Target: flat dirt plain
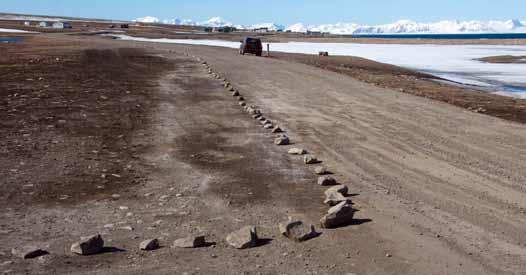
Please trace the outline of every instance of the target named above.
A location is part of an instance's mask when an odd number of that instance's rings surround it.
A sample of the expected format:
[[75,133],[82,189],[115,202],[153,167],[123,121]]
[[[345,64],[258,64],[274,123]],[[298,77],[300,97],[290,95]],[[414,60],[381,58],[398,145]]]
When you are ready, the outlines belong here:
[[[3,118],[0,124],[0,199],[3,210],[0,217],[0,272],[7,274],[522,274],[526,268],[526,128],[523,123],[525,101],[488,95],[488,100],[504,104],[513,100],[512,111],[482,114],[416,93],[436,82],[426,76],[364,60],[349,59],[341,72],[326,58],[277,54],[275,58],[240,57],[235,50],[211,47],[138,43],[93,36],[52,33],[28,36],[18,44],[0,44],[0,112]],[[357,211],[353,224],[332,230],[318,228],[319,220],[326,212],[322,187],[317,185],[313,167],[303,164],[301,157],[286,154],[290,147],[301,147],[317,155],[340,183],[348,185]],[[223,82],[210,76],[199,60],[207,61],[213,70],[230,81],[250,105],[257,105],[267,118],[284,128],[294,145],[281,147],[273,145],[274,135],[242,110],[235,98],[223,88]],[[291,216],[315,225],[321,236],[299,244],[280,236],[277,225]],[[246,225],[256,225],[261,242],[258,247],[245,250],[230,248],[224,240],[227,234]],[[99,233],[105,238],[106,252],[95,256],[75,256],[68,249],[83,236]],[[170,248],[172,241],[190,234],[204,234],[211,245],[195,249]],[[51,254],[27,261],[10,255],[12,248],[36,244]],[[152,253],[138,250],[139,242],[153,237],[160,239],[162,247]],[[455,100],[464,97],[469,91],[447,94]],[[456,88],[436,86],[434,93]]]

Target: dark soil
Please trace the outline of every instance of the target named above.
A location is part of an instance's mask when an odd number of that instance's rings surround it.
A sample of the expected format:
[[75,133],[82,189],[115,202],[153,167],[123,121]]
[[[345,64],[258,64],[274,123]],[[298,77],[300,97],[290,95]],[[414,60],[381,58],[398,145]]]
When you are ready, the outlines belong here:
[[0,112],[3,118],[0,124],[0,169],[2,173],[0,199],[5,203],[16,202],[21,208],[24,204],[54,202],[58,199],[65,203],[83,201],[139,183],[142,177],[136,171],[134,154],[142,148],[132,145],[131,133],[141,131],[147,124],[149,110],[153,104],[150,91],[156,84],[151,80],[169,66],[167,62],[142,50],[121,48],[113,49],[97,49],[60,45],[39,44],[36,39],[24,43],[0,45],[0,49],[4,54],[0,55]]

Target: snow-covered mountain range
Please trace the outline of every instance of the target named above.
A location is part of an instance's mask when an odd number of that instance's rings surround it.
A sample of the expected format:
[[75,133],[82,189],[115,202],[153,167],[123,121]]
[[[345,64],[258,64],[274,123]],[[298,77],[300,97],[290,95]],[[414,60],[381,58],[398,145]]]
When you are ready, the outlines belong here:
[[355,24],[357,23],[344,23],[313,25],[306,25],[301,23],[297,23],[286,27],[282,25],[274,23],[265,23],[250,25],[237,25],[227,21],[220,17],[214,17],[202,22],[195,22],[191,20],[174,19],[160,20],[155,17],[148,16],[134,20],[135,22],[151,23],[159,23],[177,25],[187,25],[212,27],[231,26],[241,29],[248,29],[267,28],[273,31],[307,32],[307,31],[322,32],[334,34],[450,34],[473,33],[526,33],[526,21],[522,21],[517,19],[505,21],[462,21],[454,20],[429,23],[422,23],[406,20],[401,20],[391,24],[378,25],[374,26]]

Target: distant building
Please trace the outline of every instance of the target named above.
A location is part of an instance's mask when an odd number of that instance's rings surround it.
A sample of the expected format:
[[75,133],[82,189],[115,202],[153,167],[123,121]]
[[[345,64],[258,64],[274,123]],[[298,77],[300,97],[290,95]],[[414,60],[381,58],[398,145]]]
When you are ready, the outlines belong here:
[[24,24],[26,26],[30,26],[31,24],[31,22],[29,21],[25,21]]
[[41,21],[43,22],[39,22],[38,26],[42,28],[47,28],[52,26],[52,23],[51,22]]
[[308,30],[306,33],[307,35],[320,36],[322,35],[322,32],[318,31],[312,31]]
[[224,27],[214,27],[212,30],[212,32],[215,32],[228,33],[236,31],[236,28],[227,26],[222,26]]
[[68,29],[72,28],[71,24],[67,22],[56,22],[52,24],[52,27],[56,29]]
[[128,29],[129,27],[129,25],[127,24],[121,24],[120,27],[122,29]]
[[260,33],[265,33],[269,32],[269,28],[265,27],[261,27],[263,28],[257,28],[252,31]]

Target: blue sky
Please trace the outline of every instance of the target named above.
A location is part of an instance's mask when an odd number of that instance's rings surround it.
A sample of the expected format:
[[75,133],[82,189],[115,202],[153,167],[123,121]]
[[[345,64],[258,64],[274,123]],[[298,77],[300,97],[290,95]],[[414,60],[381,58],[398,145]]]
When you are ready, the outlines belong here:
[[192,19],[196,21],[202,21],[214,16],[220,16],[231,22],[239,24],[249,24],[265,22],[274,22],[287,25],[299,22],[310,24],[315,24],[345,22],[354,22],[362,24],[376,24],[389,23],[402,19],[407,19],[422,22],[428,22],[446,19],[471,20],[504,20],[517,18],[526,19],[526,0],[369,0],[332,0],[328,1],[320,0],[270,0],[264,1],[242,0],[141,0],[1,0],[0,12],[22,13],[112,19],[132,19],[149,15],[164,19],[175,18]]

